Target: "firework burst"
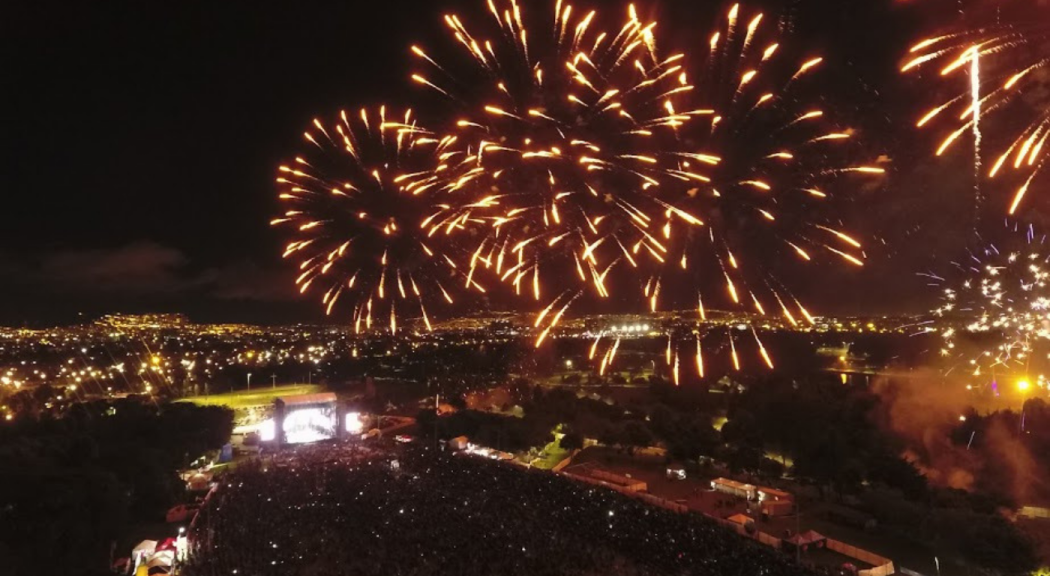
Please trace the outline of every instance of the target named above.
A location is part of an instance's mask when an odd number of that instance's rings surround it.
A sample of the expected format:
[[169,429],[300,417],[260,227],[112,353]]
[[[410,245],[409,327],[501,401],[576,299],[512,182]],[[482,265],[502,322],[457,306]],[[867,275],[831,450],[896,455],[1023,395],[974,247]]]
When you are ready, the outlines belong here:
[[950,87],[955,93],[923,112],[916,122],[917,127],[942,132],[935,154],[941,156],[961,147],[959,143],[969,138],[973,140],[976,170],[980,178],[1006,180],[1015,188],[1007,212],[1015,214],[1036,178],[1043,170],[1047,161],[1046,141],[1050,133],[1050,100],[1045,89],[1050,78],[1050,59],[1047,55],[1047,47],[1050,43],[1050,15],[1045,8],[1036,7],[1034,1],[1023,1],[1006,7],[1010,20],[1000,20],[1002,13],[989,17],[990,23],[974,28],[944,34],[921,40],[911,47],[901,71],[911,73],[924,73],[927,78]]
[[619,283],[613,279],[618,272],[637,267],[642,258],[664,259],[665,250],[652,225],[656,214],[677,208],[663,205],[654,190],[668,183],[702,179],[682,166],[680,159],[694,155],[674,152],[675,131],[689,118],[679,103],[692,89],[683,73],[683,55],[660,56],[656,49],[655,24],[642,22],[632,7],[621,24],[604,30],[597,12],[578,11],[558,0],[551,9],[528,13],[516,1],[489,1],[483,21],[470,24],[454,14],[444,18],[458,51],[446,61],[415,45],[411,50],[423,68],[411,78],[443,96],[456,112],[458,134],[476,168],[468,177],[484,206],[488,233],[470,260],[471,269],[481,266],[513,287],[514,292],[548,304],[537,316],[536,327],[547,324],[537,341],[539,345],[571,304],[583,295],[605,300]]
[[[990,387],[998,394],[997,379],[1007,375],[1021,375],[1021,381],[1028,382],[1028,375],[1045,368],[1050,350],[1050,253],[1050,245],[1030,227],[1013,229],[1013,234],[1001,247],[991,244],[970,253],[964,261],[954,263],[951,278],[930,274],[933,284],[943,289],[942,304],[933,312],[941,327],[937,328],[943,339],[941,354],[950,364],[949,372],[957,368],[965,371],[971,386]],[[1044,378],[1040,376],[1037,384],[1045,386]]]
[[[879,177],[886,171],[879,166],[850,163],[857,150],[849,144],[857,138],[854,130],[839,123],[823,103],[816,78],[824,62],[821,56],[793,51],[780,36],[774,24],[736,4],[729,9],[719,29],[705,39],[702,57],[690,67],[702,88],[697,95],[704,107],[689,113],[694,118],[681,129],[684,147],[706,160],[697,170],[703,180],[695,186],[661,189],[666,203],[681,210],[665,213],[659,235],[670,244],[668,269],[690,270],[695,266],[699,274],[724,279],[720,304],[749,306],[762,315],[769,309],[756,294],[759,290],[774,297],[778,294],[765,271],[769,263],[784,259],[805,264],[824,254],[853,267],[863,265],[862,244],[835,221],[836,192],[846,184],[855,189],[855,176]],[[704,225],[696,226],[679,216],[683,213],[698,215]],[[676,228],[689,231],[675,239]],[[688,169],[697,163],[686,160],[682,163]]]
[[[813,322],[809,312],[777,277],[775,271],[824,260],[852,267],[862,266],[865,257],[862,244],[836,217],[845,198],[840,192],[854,190],[885,174],[882,166],[858,163],[857,132],[841,124],[824,100],[819,76],[825,62],[820,55],[799,51],[772,20],[735,3],[687,61],[686,70],[697,89],[689,96],[698,104],[684,114],[690,119],[678,129],[681,168],[697,175],[694,181],[658,188],[655,193],[666,208],[656,215],[653,228],[664,248],[662,265],[653,269],[642,291],[651,309],[695,307],[700,321],[706,320],[707,307],[747,309],[758,315],[780,314],[793,325]],[[754,329],[749,332],[762,363],[772,368],[773,362]],[[734,367],[741,365],[731,330],[727,335]],[[700,347],[696,345],[697,373],[704,373]],[[696,287],[693,291],[667,291],[666,285]],[[668,354],[667,365],[676,366],[678,354]]]
[[302,294],[315,289],[329,314],[340,301],[351,301],[355,329],[359,331],[382,327],[396,333],[401,316],[420,318],[427,329],[431,328],[429,307],[453,305],[456,288],[485,291],[477,281],[467,279],[454,251],[459,235],[468,228],[470,210],[456,197],[457,167],[462,161],[453,136],[438,136],[417,124],[410,111],[396,115],[383,108],[351,114],[342,111],[331,124],[315,119],[306,134],[303,153],[278,169],[278,196],[286,211],[271,224],[292,230],[295,238],[285,247],[284,258],[296,260],[301,272],[296,282]]

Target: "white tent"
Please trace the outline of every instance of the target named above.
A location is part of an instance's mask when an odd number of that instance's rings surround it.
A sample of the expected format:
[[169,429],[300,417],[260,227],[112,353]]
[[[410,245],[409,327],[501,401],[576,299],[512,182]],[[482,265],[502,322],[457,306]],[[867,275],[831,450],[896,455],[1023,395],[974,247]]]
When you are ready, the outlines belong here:
[[132,556],[136,557],[140,555],[152,555],[156,548],[158,542],[154,540],[144,540],[135,546],[132,552]]
[[824,535],[812,530],[808,530],[801,535],[807,544],[812,543],[819,542],[827,539]]
[[725,519],[730,522],[744,526],[754,523],[754,520],[750,517],[746,515],[742,514],[736,514]]
[[174,552],[167,550],[157,552],[151,557],[147,563],[147,566],[151,568],[159,566],[164,567],[171,567],[174,562],[175,556]]

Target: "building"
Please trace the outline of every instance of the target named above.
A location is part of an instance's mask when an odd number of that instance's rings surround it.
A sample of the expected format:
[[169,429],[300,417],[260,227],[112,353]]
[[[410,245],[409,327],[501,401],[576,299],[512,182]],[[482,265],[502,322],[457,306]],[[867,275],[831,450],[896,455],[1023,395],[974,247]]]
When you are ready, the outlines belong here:
[[758,499],[762,513],[771,516],[781,516],[790,515],[795,510],[793,495],[787,492],[767,487],[758,487]]
[[739,482],[725,478],[717,478],[711,482],[712,489],[718,492],[732,495],[747,500],[753,500],[757,498],[757,487],[753,485]]

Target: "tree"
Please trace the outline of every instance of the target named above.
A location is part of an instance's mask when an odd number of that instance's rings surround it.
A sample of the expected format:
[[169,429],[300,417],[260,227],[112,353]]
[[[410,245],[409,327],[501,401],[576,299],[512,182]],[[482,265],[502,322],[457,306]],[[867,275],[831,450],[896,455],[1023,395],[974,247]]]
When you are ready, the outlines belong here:
[[654,410],[653,423],[653,430],[666,446],[672,458],[684,460],[696,460],[702,455],[713,455],[720,443],[719,433],[711,426],[708,417],[700,415],[694,415],[672,416],[668,419],[666,414],[657,414]]
[[762,460],[762,452],[755,447],[747,444],[731,446],[724,452],[723,456],[731,472],[738,474],[745,471],[758,471],[760,465]]
[[914,500],[921,500],[926,498],[928,494],[928,484],[924,475],[909,461],[895,454],[883,452],[868,457],[866,463],[869,479],[899,490],[907,497]]
[[425,436],[430,436],[434,434],[437,417],[436,411],[432,409],[423,409],[418,412],[416,416],[416,422],[420,435]]
[[949,546],[960,553],[964,558],[989,571],[1007,576],[1019,576],[1031,573],[1039,565],[1033,543],[1022,534],[1017,527],[996,514],[977,514],[971,511],[956,509],[941,509],[934,513],[932,521],[937,533],[947,538]]
[[653,440],[653,435],[649,428],[642,422],[635,420],[630,420],[623,426],[622,442],[629,446],[642,447],[646,447],[650,446]]
[[126,502],[119,483],[114,476],[96,468],[91,470],[56,470],[51,472],[19,470],[0,473],[0,519],[0,540],[10,547],[10,557],[5,564],[5,573],[14,576],[28,576],[41,573],[41,563],[46,566],[46,573],[88,573],[102,574],[109,563],[108,544],[117,537],[126,519]]
[[783,476],[785,469],[785,465],[774,459],[763,457],[759,463],[758,470],[760,476],[767,479],[778,479]]
[[74,405],[64,417],[55,419],[26,420],[0,430],[0,538],[17,558],[5,566],[11,574],[37,573],[42,558],[51,573],[102,573],[108,568],[109,546],[129,519],[138,522],[157,522],[181,490],[176,468],[208,451],[217,450],[228,441],[233,425],[233,412],[221,407],[199,407],[192,404],[155,404],[136,397],[113,401],[86,402]]
[[458,410],[462,410],[467,408],[467,403],[464,394],[455,394],[450,397],[449,402],[451,406]]
[[560,446],[566,450],[575,450],[583,448],[584,439],[580,434],[574,431],[569,431],[563,435],[560,441]]
[[667,438],[673,434],[676,423],[676,415],[666,404],[658,404],[652,410],[649,415],[649,420],[651,425],[651,429],[656,436],[662,439]]

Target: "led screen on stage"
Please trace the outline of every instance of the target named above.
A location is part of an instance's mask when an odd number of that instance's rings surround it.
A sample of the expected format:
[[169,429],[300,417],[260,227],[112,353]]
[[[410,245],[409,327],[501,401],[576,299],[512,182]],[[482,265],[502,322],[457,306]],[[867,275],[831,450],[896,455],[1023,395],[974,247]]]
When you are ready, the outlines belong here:
[[335,405],[288,406],[284,416],[283,429],[286,442],[290,444],[308,443],[332,438],[336,436],[337,419]]

